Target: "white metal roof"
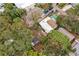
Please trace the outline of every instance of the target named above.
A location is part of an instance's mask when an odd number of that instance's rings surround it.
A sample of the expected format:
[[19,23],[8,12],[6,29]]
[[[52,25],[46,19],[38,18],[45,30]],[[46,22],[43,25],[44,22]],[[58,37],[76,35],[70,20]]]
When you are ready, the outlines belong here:
[[46,33],[48,33],[52,30],[54,29],[46,22],[40,22],[41,27],[45,30]]
[[48,33],[52,30],[54,29],[46,22],[51,19],[49,18],[51,17],[48,17],[46,18],[39,23],[43,29],[44,29],[46,33]]

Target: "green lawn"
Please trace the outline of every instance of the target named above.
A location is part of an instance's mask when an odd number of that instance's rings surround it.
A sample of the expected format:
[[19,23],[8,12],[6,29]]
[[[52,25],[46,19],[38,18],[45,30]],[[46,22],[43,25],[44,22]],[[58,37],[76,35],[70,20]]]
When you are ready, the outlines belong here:
[[61,33],[56,30],[54,30],[50,33],[49,33],[48,37],[52,38],[57,41],[61,43],[62,44],[64,49],[68,49],[66,48],[71,45],[70,44],[68,37],[67,37]]

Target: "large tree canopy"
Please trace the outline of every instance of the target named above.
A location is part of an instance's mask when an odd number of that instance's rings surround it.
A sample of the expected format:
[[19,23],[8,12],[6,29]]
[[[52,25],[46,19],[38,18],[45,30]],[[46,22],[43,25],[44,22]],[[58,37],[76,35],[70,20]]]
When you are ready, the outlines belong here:
[[64,16],[66,17],[61,18],[60,17],[57,21],[60,26],[64,27],[68,30],[74,33],[79,33],[79,22],[78,18],[73,17],[69,16]]
[[2,15],[10,16],[11,20],[12,20],[18,17],[21,18],[25,13],[26,15],[26,11],[23,9],[17,8],[15,4],[11,3],[4,3],[3,6],[4,7],[4,11]]
[[23,23],[22,21],[14,21],[14,23],[10,24],[9,21],[10,20],[6,18],[8,17],[2,16],[0,16],[0,55],[23,55],[24,51],[27,51],[31,49],[31,44],[32,36],[32,32],[27,28],[26,27]]

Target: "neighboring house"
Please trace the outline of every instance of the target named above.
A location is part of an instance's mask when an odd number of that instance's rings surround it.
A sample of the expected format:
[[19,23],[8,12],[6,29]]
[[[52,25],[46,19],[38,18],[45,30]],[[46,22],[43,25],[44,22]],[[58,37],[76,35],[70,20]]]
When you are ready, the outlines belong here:
[[57,30],[67,36],[70,40],[71,41],[75,39],[75,36],[69,32],[65,29],[64,28],[60,28]]
[[72,9],[72,5],[65,5],[62,9],[64,12],[70,9],[71,7]]
[[46,17],[45,19],[40,22],[39,23],[43,30],[47,33],[49,33],[49,32],[57,27],[56,20],[54,18]]

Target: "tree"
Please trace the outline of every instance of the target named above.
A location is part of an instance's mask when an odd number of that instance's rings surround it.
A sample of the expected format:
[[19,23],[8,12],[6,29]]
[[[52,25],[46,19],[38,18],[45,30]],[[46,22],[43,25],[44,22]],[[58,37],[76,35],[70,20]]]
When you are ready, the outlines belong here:
[[26,12],[24,9],[17,8],[15,5],[16,4],[10,3],[4,3],[3,7],[4,7],[5,10],[4,11],[3,15],[10,16],[11,21],[12,20],[18,17],[20,18],[27,13]]
[[79,26],[78,28],[79,24],[79,20],[73,16],[74,17],[68,16],[64,16],[66,17],[60,18],[57,20],[58,24],[62,27],[64,27],[69,31],[75,33],[79,33]]
[[[16,18],[15,21],[11,24],[10,25],[9,19],[5,16],[0,16],[0,55],[23,55],[23,52],[26,50],[27,51],[33,48],[31,48],[32,46],[31,47],[31,42],[33,35],[32,37],[32,32],[27,28],[26,27],[21,20],[17,21],[16,22]],[[17,17],[17,19],[18,19],[18,18]]]

